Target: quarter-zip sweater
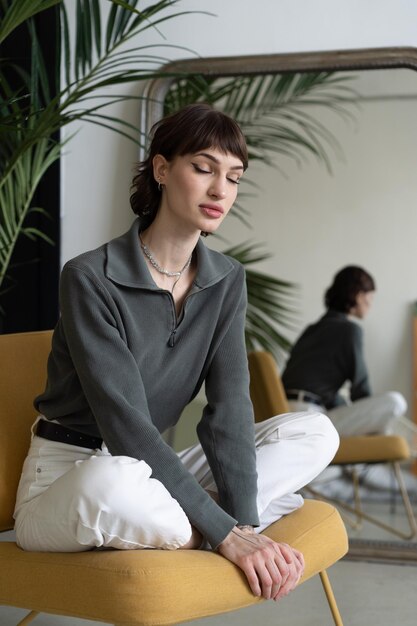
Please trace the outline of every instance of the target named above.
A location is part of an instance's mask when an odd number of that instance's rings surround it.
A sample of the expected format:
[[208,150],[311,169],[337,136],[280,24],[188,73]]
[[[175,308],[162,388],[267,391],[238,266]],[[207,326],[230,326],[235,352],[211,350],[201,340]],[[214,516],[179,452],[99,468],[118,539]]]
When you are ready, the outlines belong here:
[[[61,315],[53,336],[52,349],[48,362],[48,378],[45,392],[34,400],[36,408],[49,419],[55,419],[67,427],[103,438],[112,455],[125,455],[146,461],[152,469],[153,477],[161,481],[182,507],[190,521],[215,548],[237,523],[255,525],[259,523],[256,504],[257,484],[253,410],[249,395],[249,379],[244,337],[246,291],[243,267],[234,259],[208,249],[200,239],[195,249],[198,267],[193,285],[185,300],[178,318],[171,293],[158,287],[153,280],[139,246],[137,219],[127,233],[92,251],[83,254],[68,262],[63,268],[60,284]],[[196,430],[219,491],[219,504],[215,503],[188,471],[161,435],[168,428],[176,424],[185,406],[196,396],[204,381],[207,402]]]
[[331,309],[314,324],[308,326],[294,345],[282,377],[283,383],[286,390],[302,390],[311,392],[320,397],[323,404],[328,410],[347,403],[338,391],[347,380],[351,382],[350,395],[351,400],[355,401],[371,395],[371,391],[366,364],[363,353],[363,332],[361,327],[355,322],[349,319],[347,314]]

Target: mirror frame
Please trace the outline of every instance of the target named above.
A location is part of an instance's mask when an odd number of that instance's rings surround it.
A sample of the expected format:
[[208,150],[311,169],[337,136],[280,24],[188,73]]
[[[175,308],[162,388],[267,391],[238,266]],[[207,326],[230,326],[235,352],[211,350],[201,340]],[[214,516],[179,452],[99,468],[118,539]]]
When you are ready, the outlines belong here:
[[[196,74],[211,77],[243,76],[303,72],[366,70],[372,70],[402,68],[417,71],[417,47],[385,47],[381,48],[353,49],[292,53],[219,57],[191,58],[171,62],[162,67],[163,76],[145,83],[140,104],[140,129],[147,138],[151,128],[163,115],[163,103],[170,86],[182,75]],[[350,539],[348,558],[354,560],[362,560],[382,562],[417,563],[417,543],[409,541],[381,541],[369,539]],[[144,149],[141,148],[139,158],[144,159]]]
[[[181,75],[200,74],[210,77],[244,76],[292,72],[367,70],[406,68],[417,71],[417,48],[409,47],[388,47],[384,48],[354,49],[293,53],[218,57],[192,58],[173,61],[162,67],[163,76],[145,83],[140,106],[140,128],[147,137],[153,124],[163,116],[163,102],[170,87]],[[142,148],[140,158],[144,157]]]

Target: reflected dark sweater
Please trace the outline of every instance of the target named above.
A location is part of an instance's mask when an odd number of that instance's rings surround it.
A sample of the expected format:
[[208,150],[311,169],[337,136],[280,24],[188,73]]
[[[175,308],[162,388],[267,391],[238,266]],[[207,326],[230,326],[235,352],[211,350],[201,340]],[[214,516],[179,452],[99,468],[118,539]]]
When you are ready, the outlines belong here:
[[363,354],[363,335],[362,328],[345,314],[337,311],[329,310],[318,322],[307,327],[295,344],[293,348],[282,377],[283,383],[286,390],[294,389],[308,391],[317,395],[321,398],[324,406],[328,409],[346,403],[338,392],[346,381],[351,381],[350,395],[352,401],[369,396],[371,392],[366,365]]
[[[156,286],[149,272],[138,242],[138,220],[128,233],[95,250],[85,253],[67,263],[62,272],[60,290],[61,316],[53,336],[52,350],[48,363],[48,380],[45,392],[35,400],[35,407],[49,419],[56,419],[63,425],[103,438],[112,455],[125,455],[146,461],[152,469],[154,478],[159,479],[182,507],[193,525],[216,547],[236,523],[255,525],[259,523],[256,504],[257,484],[253,415],[249,394],[249,380],[244,335],[246,292],[243,267],[233,259],[208,249],[200,239],[196,248],[198,271],[193,286],[184,303],[182,315],[178,320],[172,295]],[[209,497],[162,438],[161,433],[177,422],[184,408],[197,394],[204,380],[207,403],[197,430],[219,491],[219,506]]]

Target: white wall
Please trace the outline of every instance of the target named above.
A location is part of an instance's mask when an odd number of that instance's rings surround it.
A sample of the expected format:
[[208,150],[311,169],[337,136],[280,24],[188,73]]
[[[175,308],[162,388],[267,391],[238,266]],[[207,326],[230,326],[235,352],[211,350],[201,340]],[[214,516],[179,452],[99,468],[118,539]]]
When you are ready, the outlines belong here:
[[[346,165],[338,163],[333,180],[316,163],[299,170],[291,166],[286,168],[291,178],[265,179],[263,184],[274,189],[273,200],[258,200],[253,219],[253,238],[266,242],[276,257],[263,267],[276,274],[298,282],[302,288],[302,325],[317,316],[321,310],[321,294],[336,269],[349,262],[361,263],[376,275],[379,291],[374,309],[366,323],[367,349],[375,390],[395,387],[410,395],[409,302],[414,299],[413,267],[416,259],[413,249],[413,234],[416,226],[415,191],[408,187],[415,155],[416,136],[411,106],[399,116],[386,105],[383,109],[369,105],[364,109],[358,133],[343,128],[343,145],[347,159]],[[177,9],[208,10],[218,16],[194,15],[181,17],[160,27],[169,42],[187,46],[203,56],[214,56],[401,45],[417,45],[417,4],[412,0],[312,0],[211,0],[207,2],[189,0],[178,3]],[[68,145],[62,164],[62,262],[124,231],[132,221],[128,200],[132,165],[136,158],[135,147],[110,132],[83,125]],[[134,101],[118,106],[118,113],[134,124],[138,123],[138,111]],[[166,53],[170,59],[191,56],[183,51],[173,50]],[[357,149],[366,157],[366,167],[360,165],[355,154]],[[232,238],[234,242],[248,238],[248,231],[243,231]],[[158,34],[151,32],[152,41],[158,42]],[[376,123],[381,116],[384,132]],[[131,85],[125,93],[137,93]],[[396,264],[385,263],[391,257]]]

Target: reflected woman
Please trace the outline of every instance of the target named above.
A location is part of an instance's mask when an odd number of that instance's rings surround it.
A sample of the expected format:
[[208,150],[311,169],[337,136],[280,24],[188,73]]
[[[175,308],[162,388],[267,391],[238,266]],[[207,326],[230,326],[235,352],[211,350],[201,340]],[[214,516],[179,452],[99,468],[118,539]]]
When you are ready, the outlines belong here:
[[[392,432],[407,409],[406,401],[400,393],[393,391],[372,395],[363,350],[363,331],[357,320],[363,320],[371,307],[376,286],[373,277],[361,267],[347,266],[339,271],[325,294],[326,313],[315,324],[309,325],[294,345],[283,375],[283,382],[292,410],[304,410],[322,408],[331,419],[340,435],[345,436]],[[339,390],[349,382],[349,397],[348,402]]]

